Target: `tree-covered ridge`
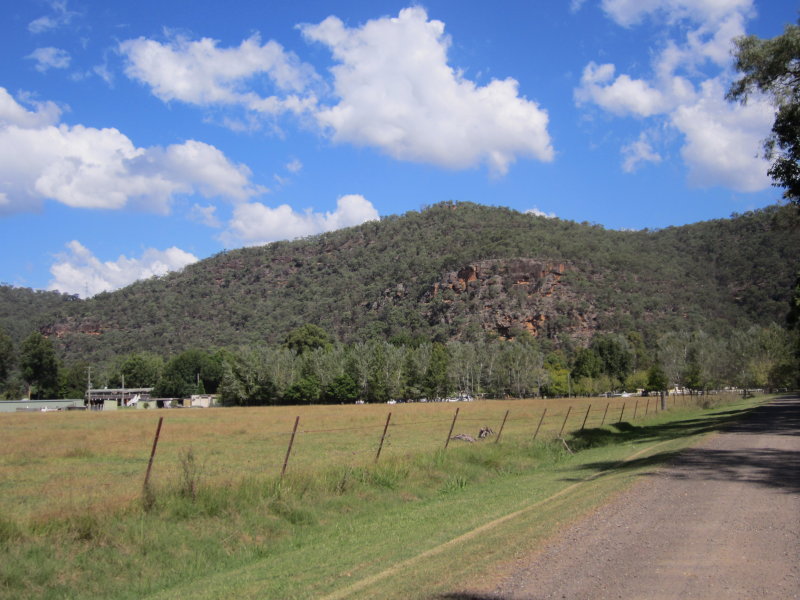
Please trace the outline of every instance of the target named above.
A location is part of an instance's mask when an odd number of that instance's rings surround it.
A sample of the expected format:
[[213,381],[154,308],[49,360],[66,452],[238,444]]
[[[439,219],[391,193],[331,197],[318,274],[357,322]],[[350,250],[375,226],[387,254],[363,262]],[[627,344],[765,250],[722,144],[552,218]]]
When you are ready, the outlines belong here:
[[23,339],[33,331],[43,326],[56,315],[60,314],[60,309],[69,303],[81,301],[75,296],[56,292],[44,291],[6,285],[0,285],[0,328],[6,331],[16,343],[20,343]]
[[[547,324],[531,332],[558,345],[585,344],[597,332],[639,331],[650,343],[662,332],[703,330],[712,333],[784,320],[800,248],[797,212],[777,206],[731,218],[654,231],[610,231],[595,225],[539,217],[503,208],[451,202],[306,239],[224,252],[164,277],[139,282],[121,290],[78,302],[62,302],[46,311],[42,331],[56,340],[63,354],[103,360],[129,352],[147,350],[167,356],[188,348],[280,343],[292,329],[313,322],[344,343],[403,336],[441,342],[478,340],[488,333],[508,337],[545,315]],[[503,276],[521,265],[567,265],[549,297],[537,299],[512,277]],[[475,264],[496,264],[497,277],[450,298],[442,282]],[[486,318],[486,305],[491,305],[492,318]]]

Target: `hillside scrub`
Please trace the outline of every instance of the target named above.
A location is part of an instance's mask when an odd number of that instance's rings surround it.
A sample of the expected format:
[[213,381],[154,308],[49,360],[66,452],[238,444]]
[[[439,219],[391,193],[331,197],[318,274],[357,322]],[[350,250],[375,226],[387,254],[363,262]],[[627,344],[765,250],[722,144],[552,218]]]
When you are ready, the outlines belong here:
[[799,215],[790,207],[775,206],[725,219],[653,231],[610,231],[596,225],[539,217],[503,208],[451,202],[302,240],[223,252],[173,273],[86,299],[0,287],[0,324],[18,344],[34,327],[56,340],[63,358],[104,362],[126,353],[157,350],[164,357],[189,349],[282,344],[291,332],[311,322],[345,344],[378,339],[421,339],[439,342],[481,340],[487,333],[506,338],[525,329],[559,347],[570,347],[572,338],[584,347],[595,333],[621,334],[637,330],[649,343],[668,332],[703,330],[714,337],[728,331],[783,322],[795,276],[794,261],[800,250]]

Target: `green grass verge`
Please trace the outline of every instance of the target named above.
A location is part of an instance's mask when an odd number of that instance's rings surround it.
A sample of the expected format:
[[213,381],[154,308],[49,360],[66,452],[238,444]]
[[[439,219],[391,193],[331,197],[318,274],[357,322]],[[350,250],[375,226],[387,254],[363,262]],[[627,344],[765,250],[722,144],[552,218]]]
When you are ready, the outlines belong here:
[[202,457],[183,455],[179,478],[169,486],[153,490],[152,503],[144,508],[141,503],[105,512],[22,523],[0,517],[0,597],[17,598],[319,598],[428,598],[459,587],[470,577],[484,578],[518,553],[526,553],[565,524],[608,500],[641,474],[706,433],[713,431],[758,403],[758,398],[711,409],[675,409],[634,425],[623,423],[584,431],[567,440],[575,454],[571,456],[560,442],[452,444],[447,451],[392,457],[376,466],[293,473],[283,480],[253,478],[226,486],[203,484]]

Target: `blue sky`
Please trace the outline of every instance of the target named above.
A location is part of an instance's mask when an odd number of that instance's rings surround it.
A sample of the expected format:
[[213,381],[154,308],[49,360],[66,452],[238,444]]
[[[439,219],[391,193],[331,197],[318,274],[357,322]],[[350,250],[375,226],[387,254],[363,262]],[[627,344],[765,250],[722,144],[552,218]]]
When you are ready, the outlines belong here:
[[781,191],[771,187],[760,151],[774,114],[768,103],[755,97],[745,106],[726,104],[723,95],[731,80],[731,39],[744,33],[773,38],[798,17],[798,3],[786,0],[563,0],[478,2],[433,0],[419,4],[389,1],[170,1],[14,0],[4,5],[0,44],[0,282],[88,296],[187,265],[222,250],[315,234],[447,200],[471,201],[622,229],[659,228],[726,216],[778,202]]

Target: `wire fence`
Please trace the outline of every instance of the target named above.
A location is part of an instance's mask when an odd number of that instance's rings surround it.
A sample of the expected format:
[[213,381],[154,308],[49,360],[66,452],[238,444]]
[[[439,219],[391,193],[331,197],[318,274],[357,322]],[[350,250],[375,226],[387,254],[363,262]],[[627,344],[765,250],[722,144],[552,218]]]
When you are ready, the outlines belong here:
[[[20,415],[18,419],[5,420],[5,442],[0,442],[0,463],[4,492],[0,497],[0,511],[30,517],[108,506],[118,506],[139,496],[144,485],[169,486],[179,481],[189,451],[203,483],[228,486],[249,478],[282,477],[288,473],[313,473],[333,468],[364,466],[404,456],[447,450],[461,444],[516,443],[563,438],[577,431],[623,422],[638,423],[664,410],[693,406],[709,401],[705,396],[680,395],[663,397],[576,398],[552,400],[479,401],[455,405],[446,403],[345,406],[235,408],[159,411],[157,422],[151,411],[129,411],[113,414],[63,414],[63,418],[41,423],[55,415]],[[729,402],[739,395],[714,395],[715,403]],[[491,434],[481,440],[480,430],[491,430]]]

